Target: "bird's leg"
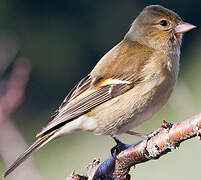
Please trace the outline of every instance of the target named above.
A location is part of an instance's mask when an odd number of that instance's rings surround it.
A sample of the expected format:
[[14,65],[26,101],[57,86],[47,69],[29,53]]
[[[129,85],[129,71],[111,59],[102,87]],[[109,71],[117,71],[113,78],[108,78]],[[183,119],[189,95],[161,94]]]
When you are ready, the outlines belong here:
[[117,144],[117,145],[112,148],[111,151],[111,155],[115,158],[120,152],[126,148],[127,148],[127,145],[121,142],[116,136],[112,135],[112,137]]
[[163,122],[162,127],[147,135],[147,134],[138,133],[133,131],[128,131],[126,132],[127,134],[136,136],[141,138],[145,140],[149,140],[150,139],[156,135],[163,130],[163,128],[167,129],[171,127],[171,124],[166,123],[168,122]]
[[112,136],[112,137],[117,144],[118,145],[119,144],[123,144],[120,140],[120,139],[115,136]]
[[133,135],[139,137],[143,139],[147,139],[149,137],[145,134],[139,133],[132,131],[127,131],[126,133],[130,135]]

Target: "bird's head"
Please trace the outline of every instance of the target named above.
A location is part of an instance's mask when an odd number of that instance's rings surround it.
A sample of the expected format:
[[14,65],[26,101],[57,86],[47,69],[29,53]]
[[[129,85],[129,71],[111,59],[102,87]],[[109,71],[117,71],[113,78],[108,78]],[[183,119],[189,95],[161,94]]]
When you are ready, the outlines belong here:
[[143,10],[134,21],[129,31],[126,36],[126,37],[139,42],[153,48],[166,51],[171,49],[172,48],[179,48],[181,44],[182,40],[182,36],[184,32],[185,32],[189,31],[197,26],[193,25],[182,21],[182,20],[179,15],[172,11],[159,5],[152,5],[144,8]]

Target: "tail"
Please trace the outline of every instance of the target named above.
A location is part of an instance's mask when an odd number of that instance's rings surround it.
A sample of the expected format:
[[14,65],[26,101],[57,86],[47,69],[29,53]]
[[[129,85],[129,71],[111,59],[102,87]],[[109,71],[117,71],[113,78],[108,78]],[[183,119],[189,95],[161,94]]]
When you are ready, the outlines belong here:
[[48,142],[52,139],[53,139],[53,135],[55,134],[56,130],[53,131],[43,136],[36,140],[36,142],[35,142],[20,156],[18,158],[8,169],[8,170],[3,173],[3,177],[5,178],[7,176],[13,171],[29,157],[33,154],[32,153],[36,152],[37,151]]

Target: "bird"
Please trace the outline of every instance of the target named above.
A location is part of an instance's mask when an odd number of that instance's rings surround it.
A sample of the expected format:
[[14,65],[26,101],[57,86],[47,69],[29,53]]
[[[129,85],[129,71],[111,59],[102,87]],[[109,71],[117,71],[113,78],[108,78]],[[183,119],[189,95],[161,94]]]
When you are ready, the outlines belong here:
[[189,23],[184,22],[178,14],[160,5],[150,5],[145,7],[132,23],[130,28],[122,40],[114,47],[102,57],[89,74],[78,82],[75,86],[68,94],[56,112],[52,115],[50,119],[36,136],[38,139],[23,153],[17,159],[4,173],[3,178],[8,175],[33,153],[37,151],[51,140],[78,131],[89,131],[99,135],[108,135],[114,138],[120,134],[125,133],[133,135],[138,134],[130,130],[149,119],[166,103],[172,92],[178,77],[180,56],[180,51],[183,33],[191,30],[197,27]]

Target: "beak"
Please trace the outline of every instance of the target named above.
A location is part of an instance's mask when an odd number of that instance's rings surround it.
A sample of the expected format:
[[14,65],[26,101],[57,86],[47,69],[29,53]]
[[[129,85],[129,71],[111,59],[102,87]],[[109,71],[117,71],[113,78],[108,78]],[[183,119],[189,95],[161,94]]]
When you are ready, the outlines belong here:
[[181,34],[185,32],[187,32],[197,27],[193,25],[189,23],[187,23],[182,21],[181,23],[176,26],[175,31],[176,33]]

